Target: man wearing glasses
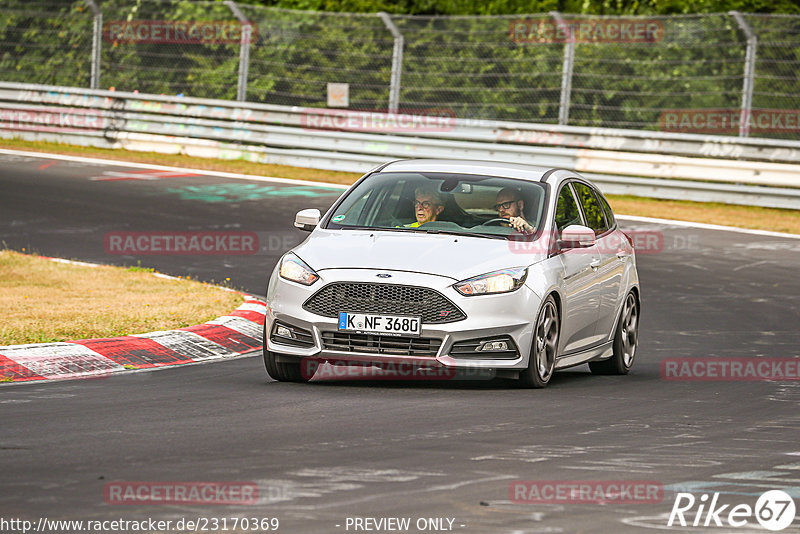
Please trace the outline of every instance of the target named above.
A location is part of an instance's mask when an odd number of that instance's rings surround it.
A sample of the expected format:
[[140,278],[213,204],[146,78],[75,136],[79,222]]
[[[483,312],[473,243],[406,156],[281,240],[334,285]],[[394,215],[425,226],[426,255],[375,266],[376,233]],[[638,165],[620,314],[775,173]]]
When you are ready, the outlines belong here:
[[530,234],[535,231],[534,227],[525,220],[523,211],[524,207],[524,202],[519,191],[511,187],[507,187],[499,191],[496,198],[496,203],[494,207],[498,212],[498,217],[508,219],[509,226],[522,233],[526,234]]
[[444,199],[440,193],[433,187],[423,186],[415,190],[415,199],[414,204],[415,214],[417,222],[406,225],[408,227],[418,227],[428,222],[435,222],[444,209]]

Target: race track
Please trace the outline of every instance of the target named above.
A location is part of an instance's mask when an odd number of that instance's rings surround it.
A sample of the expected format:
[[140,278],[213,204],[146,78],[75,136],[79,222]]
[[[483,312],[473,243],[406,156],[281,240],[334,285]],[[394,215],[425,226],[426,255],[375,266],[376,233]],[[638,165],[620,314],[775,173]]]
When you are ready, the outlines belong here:
[[[0,386],[0,517],[88,520],[149,519],[278,518],[283,533],[356,532],[354,518],[411,517],[411,532],[442,530],[476,534],[675,531],[763,532],[753,517],[744,528],[704,527],[668,528],[666,524],[677,492],[720,493],[719,503],[754,505],[762,492],[780,488],[800,502],[800,380],[694,381],[664,379],[660,363],[667,358],[800,358],[800,277],[800,240],[623,221],[622,227],[660,234],[662,246],[638,256],[643,296],[641,342],[632,373],[622,377],[592,377],[586,365],[556,374],[546,390],[517,390],[511,382],[331,382],[301,385],[272,382],[266,377],[260,356],[216,363],[89,380]],[[165,273],[218,281],[228,278],[233,285],[263,297],[268,277],[280,255],[308,235],[291,227],[295,212],[306,207],[328,208],[340,189],[206,176],[159,175],[137,168],[4,155],[0,157],[0,240],[13,249],[94,262],[154,267]],[[119,505],[106,503],[106,484],[127,481],[247,481],[259,486],[256,504],[220,505]],[[562,481],[650,481],[664,487],[660,502],[552,503],[513,503],[508,489],[514,481]],[[127,232],[252,232],[260,237],[256,254],[129,254],[109,249],[107,237]],[[800,532],[800,518],[784,532]],[[419,518],[444,518],[435,522],[416,523]]]

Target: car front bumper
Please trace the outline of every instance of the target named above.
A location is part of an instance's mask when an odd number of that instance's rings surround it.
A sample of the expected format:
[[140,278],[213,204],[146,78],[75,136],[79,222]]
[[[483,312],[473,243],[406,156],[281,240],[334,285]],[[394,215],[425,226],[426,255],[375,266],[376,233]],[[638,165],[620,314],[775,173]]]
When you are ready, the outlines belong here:
[[[542,299],[525,285],[513,292],[493,295],[462,296],[451,285],[457,281],[443,276],[398,271],[362,269],[329,269],[319,271],[320,279],[311,286],[304,286],[281,278],[274,271],[267,292],[267,308],[265,328],[265,342],[267,349],[287,361],[306,358],[332,362],[397,362],[461,369],[521,370],[527,367],[532,340],[534,320]],[[391,275],[390,284],[428,288],[439,292],[466,313],[465,319],[447,323],[422,323],[420,339],[427,338],[441,342],[434,354],[417,356],[378,349],[362,350],[334,350],[324,345],[323,334],[338,331],[338,318],[318,315],[303,308],[305,302],[327,284],[343,282],[378,283],[378,273]],[[297,346],[273,339],[273,327],[276,321],[281,324],[307,331],[310,335],[307,346]],[[469,347],[490,339],[510,339],[515,353],[493,353],[486,356],[479,352],[470,351]],[[386,315],[400,315],[394,311]]]

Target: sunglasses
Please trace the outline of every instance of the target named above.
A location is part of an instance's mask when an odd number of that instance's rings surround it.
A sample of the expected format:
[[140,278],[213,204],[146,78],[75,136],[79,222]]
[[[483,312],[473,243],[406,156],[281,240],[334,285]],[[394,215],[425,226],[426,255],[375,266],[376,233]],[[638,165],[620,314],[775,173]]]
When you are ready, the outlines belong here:
[[494,210],[499,211],[502,207],[502,209],[507,210],[517,201],[506,201],[508,202],[499,203],[494,205]]
[[436,205],[438,205],[434,203],[429,201],[423,201],[421,202],[415,199],[414,203],[414,207],[416,208],[420,206],[425,210],[427,210]]

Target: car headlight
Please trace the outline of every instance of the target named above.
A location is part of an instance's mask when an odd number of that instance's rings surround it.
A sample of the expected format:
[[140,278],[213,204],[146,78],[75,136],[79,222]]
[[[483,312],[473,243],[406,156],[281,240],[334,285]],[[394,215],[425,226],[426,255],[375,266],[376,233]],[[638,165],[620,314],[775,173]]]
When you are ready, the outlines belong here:
[[297,256],[292,253],[288,253],[282,258],[279,273],[280,277],[285,279],[305,285],[310,286],[319,279],[319,275]]
[[527,267],[516,267],[493,272],[468,279],[457,283],[453,286],[457,291],[466,296],[505,293],[515,291],[524,284],[527,274]]

